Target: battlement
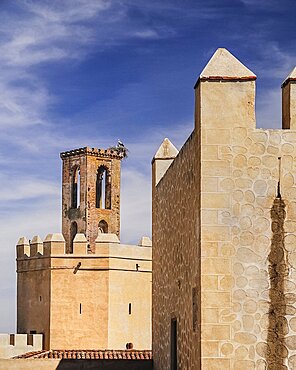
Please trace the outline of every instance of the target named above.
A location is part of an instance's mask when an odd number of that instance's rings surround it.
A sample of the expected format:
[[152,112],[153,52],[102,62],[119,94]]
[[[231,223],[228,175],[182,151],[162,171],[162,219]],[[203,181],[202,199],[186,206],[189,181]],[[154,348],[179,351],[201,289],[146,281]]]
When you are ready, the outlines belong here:
[[0,333],[0,358],[9,358],[26,353],[26,352],[39,351],[43,349],[43,334],[4,334]]
[[61,160],[62,159],[69,157],[84,155],[87,155],[106,158],[111,158],[120,159],[124,158],[124,152],[120,151],[115,148],[102,149],[98,148],[82,147],[84,148],[80,148],[60,153]]
[[117,246],[116,250],[119,251],[122,246],[127,252],[127,247],[140,250],[144,248],[148,249],[152,247],[152,243],[150,238],[145,236],[141,238],[137,246],[134,245],[128,246],[120,244],[120,241],[116,234],[100,233],[95,241],[96,249],[95,253],[89,253],[87,248],[88,244],[86,237],[83,233],[77,233],[73,241],[73,253],[66,253],[66,245],[64,237],[61,233],[55,233],[51,234],[47,234],[43,242],[39,235],[34,236],[31,241],[25,237],[21,237],[16,245],[17,255],[17,259],[23,259],[45,257],[53,255],[64,256],[66,257],[86,255],[93,256],[102,252],[103,251],[102,247],[108,245],[108,247],[113,246]]

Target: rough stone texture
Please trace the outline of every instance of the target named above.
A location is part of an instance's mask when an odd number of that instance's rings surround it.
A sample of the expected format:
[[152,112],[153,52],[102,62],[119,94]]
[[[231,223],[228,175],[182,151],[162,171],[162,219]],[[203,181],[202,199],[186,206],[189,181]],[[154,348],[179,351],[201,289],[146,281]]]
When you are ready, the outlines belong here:
[[[35,244],[31,245],[29,256],[25,254],[23,244],[28,242],[22,237],[17,246],[17,333],[29,333],[33,330],[44,335],[44,349],[125,349],[127,343],[133,343],[134,349],[151,349],[151,289],[152,281],[151,260],[152,248],[120,244],[117,235],[103,234],[109,236],[109,241],[105,239],[101,242],[99,237],[96,243],[96,253],[88,254],[86,248],[85,237],[79,234],[74,242],[74,254],[59,253],[61,249],[65,251],[65,242],[60,234],[49,234],[41,247],[42,250],[48,250],[47,254],[36,253]],[[129,304],[132,305],[129,313]]]
[[[248,75],[233,76],[229,65],[229,79],[219,78],[219,65],[211,66],[215,78],[200,79],[196,87],[196,100],[195,131],[153,190],[153,354],[155,370],[168,369],[170,365],[170,317],[177,318],[179,369],[277,369],[293,369],[296,365],[296,338],[294,317],[296,310],[296,237],[296,182],[295,178],[296,142],[296,132],[292,130],[263,130],[255,128],[255,81]],[[193,326],[195,305],[191,291],[196,286],[198,290],[198,327],[195,332]]]
[[[105,221],[108,226],[108,232],[120,236],[120,163],[123,156],[115,151],[84,147],[83,148],[61,153],[61,157],[63,161],[62,188],[62,232],[66,241],[66,251],[70,253],[71,237],[71,223],[77,222],[77,232],[85,234],[88,241],[88,248],[90,252],[95,253],[95,240],[98,234],[100,221]],[[97,174],[100,167],[104,167],[110,175],[111,203],[110,209],[96,208],[96,184]],[[80,172],[80,191],[77,193],[81,196],[77,207],[73,207],[72,203],[73,177],[78,169]]]

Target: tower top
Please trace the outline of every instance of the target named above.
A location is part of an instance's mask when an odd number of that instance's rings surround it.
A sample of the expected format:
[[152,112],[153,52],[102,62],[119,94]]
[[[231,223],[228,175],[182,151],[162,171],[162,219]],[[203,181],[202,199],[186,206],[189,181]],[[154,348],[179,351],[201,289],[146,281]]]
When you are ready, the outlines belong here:
[[296,81],[296,65],[285,79],[283,83],[282,82],[282,87],[283,87],[291,81]]
[[69,151],[67,151],[60,153],[61,160],[67,157],[70,157],[80,155],[84,155],[82,154],[93,156],[104,158],[121,159],[125,158],[124,157],[124,153],[116,148],[112,148],[104,149],[87,147],[83,147],[83,148],[74,149]]
[[178,153],[178,151],[177,149],[168,138],[165,138],[158,149],[153,159],[172,159],[176,157]]
[[218,48],[211,58],[208,63],[200,74],[197,85],[199,81],[214,80],[228,80],[233,81],[256,80],[256,75],[252,71],[245,66],[225,48]]

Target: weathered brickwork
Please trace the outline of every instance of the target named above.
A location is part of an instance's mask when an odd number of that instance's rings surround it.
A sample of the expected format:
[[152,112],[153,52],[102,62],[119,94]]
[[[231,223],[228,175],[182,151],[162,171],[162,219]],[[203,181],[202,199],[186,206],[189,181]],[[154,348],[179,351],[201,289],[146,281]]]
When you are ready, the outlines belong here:
[[[89,243],[88,250],[94,254],[95,240],[98,234],[100,221],[107,223],[107,232],[116,234],[119,238],[120,234],[120,163],[123,155],[115,151],[87,147],[66,152],[61,153],[61,157],[63,161],[62,202],[62,231],[66,241],[67,253],[71,249],[70,245],[73,238],[73,232],[71,236],[71,227],[75,221],[77,225],[77,232],[85,234]],[[97,179],[99,168],[105,169],[107,174],[106,181],[106,207],[102,203],[97,205]],[[76,204],[73,206],[73,186],[76,177],[80,176],[80,184],[76,182],[76,186],[80,185],[80,191],[77,190],[76,198],[78,197]],[[109,190],[110,199],[107,205],[107,194]]]
[[62,204],[63,234],[48,234],[44,241],[37,235],[30,241],[23,237],[19,239],[17,249],[17,333],[38,333],[44,336],[44,348],[60,350],[65,349],[89,350],[94,349],[151,349],[152,245],[149,237],[143,237],[137,245],[129,245],[121,244],[119,239],[120,225],[120,164],[125,152],[117,148],[104,150],[86,147],[62,153],[63,167],[63,187]]
[[[285,107],[283,125],[291,130],[264,130],[255,128],[255,75],[236,60],[225,50],[219,49],[203,72],[196,86],[196,124],[193,138],[187,142],[153,191],[153,273],[153,356],[156,369],[170,369],[170,315],[177,317],[179,369],[201,369],[268,370],[296,369],[296,246],[296,140],[294,102],[283,93]],[[198,329],[194,334],[192,325],[194,303],[191,288],[198,287],[201,297],[198,307],[200,313]],[[295,83],[292,78],[288,87],[295,95]]]

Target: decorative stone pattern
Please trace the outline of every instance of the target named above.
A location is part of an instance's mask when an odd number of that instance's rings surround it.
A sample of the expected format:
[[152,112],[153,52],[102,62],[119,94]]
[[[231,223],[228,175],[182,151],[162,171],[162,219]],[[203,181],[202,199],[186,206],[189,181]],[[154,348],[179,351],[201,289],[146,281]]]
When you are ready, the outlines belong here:
[[[296,369],[296,242],[296,132],[292,130],[264,130],[255,128],[255,82],[248,69],[245,76],[235,77],[236,61],[229,67],[229,55],[227,61],[227,79],[220,75],[219,63],[223,64],[223,52],[217,52],[209,63],[217,63],[209,69],[216,70],[215,78],[203,78],[196,84],[196,123],[193,137],[183,147],[153,191],[153,354],[155,369],[162,370],[170,368],[170,316],[174,315],[178,322],[178,369],[206,370],[223,369],[246,370],[250,369],[265,370]],[[192,317],[192,295],[190,290],[194,285],[198,287],[200,294],[199,308],[200,312],[199,330],[194,333],[190,324]]]

